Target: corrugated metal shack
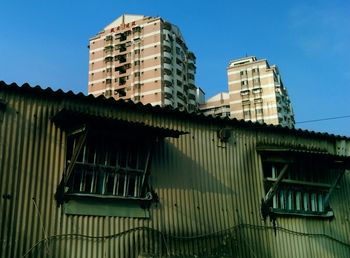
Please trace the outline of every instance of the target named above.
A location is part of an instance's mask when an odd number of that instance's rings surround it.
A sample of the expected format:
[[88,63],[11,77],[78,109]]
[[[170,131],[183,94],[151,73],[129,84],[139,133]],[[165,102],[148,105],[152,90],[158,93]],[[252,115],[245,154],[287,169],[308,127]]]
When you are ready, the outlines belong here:
[[350,138],[326,134],[203,116],[169,109],[87,96],[37,87],[10,85],[0,82],[0,238],[0,257],[232,257],[350,257],[350,175],[349,171],[350,149]]

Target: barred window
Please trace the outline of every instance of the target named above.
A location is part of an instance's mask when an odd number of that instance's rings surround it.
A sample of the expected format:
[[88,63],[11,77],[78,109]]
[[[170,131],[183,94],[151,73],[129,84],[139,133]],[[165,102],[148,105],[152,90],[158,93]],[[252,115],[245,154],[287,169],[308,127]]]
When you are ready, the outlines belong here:
[[261,152],[263,173],[264,177],[264,184],[266,195],[263,199],[262,205],[263,217],[266,217],[266,211],[277,214],[330,217],[334,215],[330,206],[329,197],[338,184],[344,173],[346,163],[340,158],[336,158],[324,151],[318,150],[313,151],[300,149],[293,149],[289,147],[277,146],[257,146],[257,150]]
[[[149,168],[151,144],[141,144],[135,141],[119,139],[112,139],[105,137],[97,137],[89,136],[86,140],[74,165],[74,169],[68,181],[67,188],[67,194],[77,194],[98,195],[114,197],[131,198],[145,198],[149,189],[147,183],[147,172]],[[67,166],[71,162],[73,150],[77,145],[78,137],[71,137],[68,139],[67,160]]]

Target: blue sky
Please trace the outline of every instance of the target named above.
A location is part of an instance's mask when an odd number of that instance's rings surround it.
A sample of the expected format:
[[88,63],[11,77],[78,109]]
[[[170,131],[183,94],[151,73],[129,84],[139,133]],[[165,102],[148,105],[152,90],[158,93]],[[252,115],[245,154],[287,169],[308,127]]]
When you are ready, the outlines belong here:
[[[230,60],[248,55],[269,59],[269,63],[278,65],[285,85],[291,98],[297,121],[301,121],[350,115],[350,1],[252,1],[219,0],[215,1],[188,1],[134,0],[76,1],[2,0],[0,4],[0,80],[10,83],[39,85],[44,88],[48,87],[79,92],[87,93],[88,64],[88,40],[105,26],[124,13],[131,14],[142,14],[150,16],[159,16],[179,26],[188,46],[197,56],[197,85],[205,89],[206,98],[227,89],[227,81],[226,68]],[[350,136],[350,117],[342,119],[297,124],[297,128]]]

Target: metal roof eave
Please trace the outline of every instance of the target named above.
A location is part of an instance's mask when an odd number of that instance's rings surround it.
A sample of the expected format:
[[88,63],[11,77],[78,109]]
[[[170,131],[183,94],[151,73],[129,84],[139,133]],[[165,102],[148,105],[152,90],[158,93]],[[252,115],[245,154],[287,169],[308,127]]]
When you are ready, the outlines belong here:
[[135,130],[145,135],[150,134],[161,137],[167,137],[178,138],[179,136],[188,133],[182,131],[161,127],[148,125],[142,122],[130,121],[125,120],[117,118],[102,116],[95,115],[85,112],[81,112],[63,108],[55,114],[51,119],[55,124],[55,125],[68,132],[76,129],[83,126],[87,126],[96,130],[105,130],[116,131],[121,130],[126,131],[131,130]]
[[350,170],[350,156],[341,155],[332,153],[326,150],[320,149],[314,149],[298,148],[285,146],[265,145],[256,145],[256,150],[261,153],[266,153],[285,154],[293,156],[297,155],[312,156],[316,157],[327,158],[336,162],[343,162],[346,164],[346,168]]

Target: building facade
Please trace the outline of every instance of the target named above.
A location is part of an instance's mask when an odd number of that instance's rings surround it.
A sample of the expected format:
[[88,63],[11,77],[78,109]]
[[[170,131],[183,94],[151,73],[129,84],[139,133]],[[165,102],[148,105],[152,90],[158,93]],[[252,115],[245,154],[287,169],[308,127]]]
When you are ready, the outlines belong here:
[[106,27],[89,41],[89,79],[88,92],[95,96],[102,95],[119,99],[130,100],[147,104],[165,106],[171,106],[175,108],[183,108],[189,111],[197,110],[195,78],[196,68],[196,57],[187,47],[183,37],[178,27],[158,17],[148,17],[141,15],[123,15]]
[[253,56],[231,61],[227,69],[230,100],[230,117],[233,118],[255,121],[284,126],[293,127],[295,123],[294,116],[290,100],[286,89],[283,84],[279,71],[276,65],[270,65],[266,59],[260,60]]
[[0,241],[0,258],[55,257],[64,258],[83,257],[89,258],[100,257],[269,257],[349,257],[350,251],[350,138],[249,122],[211,117],[176,110],[83,95],[37,87],[10,85],[0,81]]
[[216,95],[212,97],[200,105],[200,109],[203,114],[208,115],[222,117],[230,117],[230,105],[229,101],[230,101],[229,93],[225,92],[221,92]]

